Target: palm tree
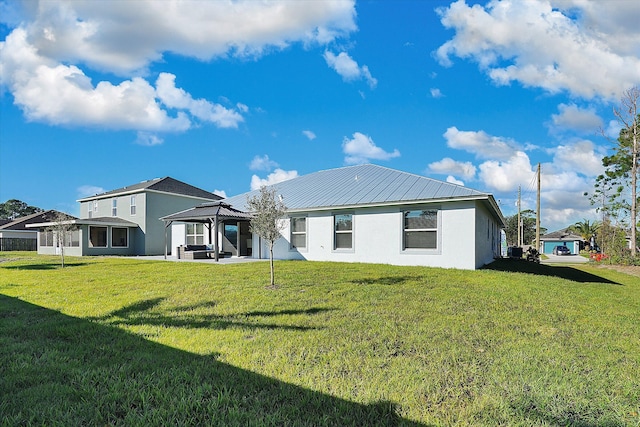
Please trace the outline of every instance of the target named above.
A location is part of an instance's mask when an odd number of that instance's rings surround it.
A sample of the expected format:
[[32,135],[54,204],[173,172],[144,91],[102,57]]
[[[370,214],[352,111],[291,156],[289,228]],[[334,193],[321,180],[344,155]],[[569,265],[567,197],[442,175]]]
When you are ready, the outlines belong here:
[[591,242],[591,237],[595,236],[601,225],[597,220],[592,223],[586,219],[576,223],[568,228],[573,232],[579,234],[585,242]]

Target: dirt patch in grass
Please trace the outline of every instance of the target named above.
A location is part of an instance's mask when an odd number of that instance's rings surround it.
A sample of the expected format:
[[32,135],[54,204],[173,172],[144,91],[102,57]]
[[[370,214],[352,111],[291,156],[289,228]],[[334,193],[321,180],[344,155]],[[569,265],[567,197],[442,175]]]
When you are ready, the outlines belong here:
[[638,277],[640,277],[640,266],[635,266],[613,265],[608,265],[602,264],[598,267],[603,268],[612,269],[619,272],[631,275]]

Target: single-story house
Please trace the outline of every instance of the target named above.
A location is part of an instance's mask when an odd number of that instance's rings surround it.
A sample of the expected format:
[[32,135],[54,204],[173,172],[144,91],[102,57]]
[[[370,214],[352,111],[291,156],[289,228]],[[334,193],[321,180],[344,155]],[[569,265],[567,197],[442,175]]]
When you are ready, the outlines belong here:
[[[95,255],[160,255],[165,253],[166,241],[165,223],[158,218],[207,202],[220,200],[222,197],[170,177],[164,177],[150,180],[92,196],[80,199],[80,218],[70,218],[67,222],[75,228],[65,247],[65,253],[72,256]],[[38,229],[38,254],[56,254],[59,250],[55,235],[49,230],[53,223],[50,221],[28,226]]]
[[[400,265],[434,266],[447,268],[476,269],[501,256],[501,230],[505,227],[503,215],[492,195],[462,186],[375,165],[367,164],[320,171],[272,185],[287,208],[287,218],[283,220],[283,237],[274,244],[274,258],[281,259],[381,263]],[[235,225],[227,221],[224,231],[217,230],[241,250],[251,248],[250,256],[256,258],[269,258],[267,245],[256,236],[249,234],[247,221],[236,221]],[[185,244],[191,239],[210,245],[209,235],[203,229],[185,220],[185,224],[173,223],[172,238],[174,246]],[[258,194],[259,189],[225,199],[224,203],[242,212],[247,212],[247,199]]]
[[0,227],[0,251],[24,250],[31,251],[37,250],[37,240],[38,234],[37,230],[26,228],[31,224],[40,223],[49,221],[56,216],[60,212],[53,210],[39,212],[28,215],[4,222]]
[[542,248],[541,252],[547,254],[551,254],[555,246],[565,246],[569,249],[571,254],[579,254],[581,242],[583,241],[582,237],[573,233],[567,229],[562,229],[544,235],[540,237],[541,246]]

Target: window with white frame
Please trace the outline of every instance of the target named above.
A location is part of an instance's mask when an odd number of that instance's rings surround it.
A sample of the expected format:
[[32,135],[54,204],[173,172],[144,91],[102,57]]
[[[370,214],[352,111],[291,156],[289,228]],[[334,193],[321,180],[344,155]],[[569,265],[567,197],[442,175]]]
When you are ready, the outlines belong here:
[[80,245],[80,230],[78,229],[74,229],[69,232],[69,235],[67,241],[67,246],[72,247],[79,247]]
[[112,232],[111,247],[128,247],[128,228],[124,227],[112,227]]
[[306,217],[292,217],[290,220],[290,230],[291,234],[290,239],[290,245],[291,249],[303,249],[307,247],[306,239],[307,235],[306,226]]
[[43,231],[39,233],[40,237],[40,246],[45,247],[53,247],[54,245],[54,239],[53,232],[51,231]]
[[98,202],[99,201],[95,200],[93,202],[93,211],[96,212],[98,211]]
[[131,216],[135,216],[136,214],[136,197],[137,196],[134,195],[130,196],[130,214]]
[[75,228],[69,230],[59,231],[55,233],[57,237],[57,241],[56,246],[73,247],[79,247],[80,233],[79,229]]
[[107,247],[107,227],[93,226],[89,226],[89,247]]
[[93,207],[91,203],[90,203],[87,205],[88,209],[88,218],[92,218],[93,211]]
[[352,214],[340,214],[338,215],[334,215],[334,249],[353,249],[353,221]]
[[438,210],[413,210],[404,212],[404,249],[437,249],[438,237]]
[[199,245],[204,244],[204,225],[201,223],[193,223],[189,224],[186,224],[186,245]]
[[117,198],[113,198],[112,201],[112,211],[111,213],[112,217],[116,217],[117,215]]

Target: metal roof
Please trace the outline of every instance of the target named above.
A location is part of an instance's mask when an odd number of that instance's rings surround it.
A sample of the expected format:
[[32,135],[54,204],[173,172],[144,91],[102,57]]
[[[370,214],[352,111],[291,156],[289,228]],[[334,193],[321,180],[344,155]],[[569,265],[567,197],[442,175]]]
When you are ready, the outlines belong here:
[[133,193],[145,191],[156,191],[214,200],[222,199],[222,197],[170,177],[163,177],[150,180],[113,190],[87,197],[77,200],[80,202],[96,199],[111,197],[115,195]]
[[[500,218],[501,214],[491,195],[462,186],[372,164],[367,164],[320,171],[269,186],[277,191],[289,211],[318,210],[327,208],[369,206],[396,204],[407,204],[413,202],[429,202],[454,199],[486,199],[490,201]],[[225,199],[225,202],[239,209],[246,210],[247,198],[259,194],[259,189]]]
[[250,220],[253,216],[248,213],[240,211],[223,202],[217,201],[218,202],[205,203],[195,207],[173,214],[160,218],[160,219],[164,221],[207,222],[211,219],[217,217],[222,220],[227,219],[245,219]]

